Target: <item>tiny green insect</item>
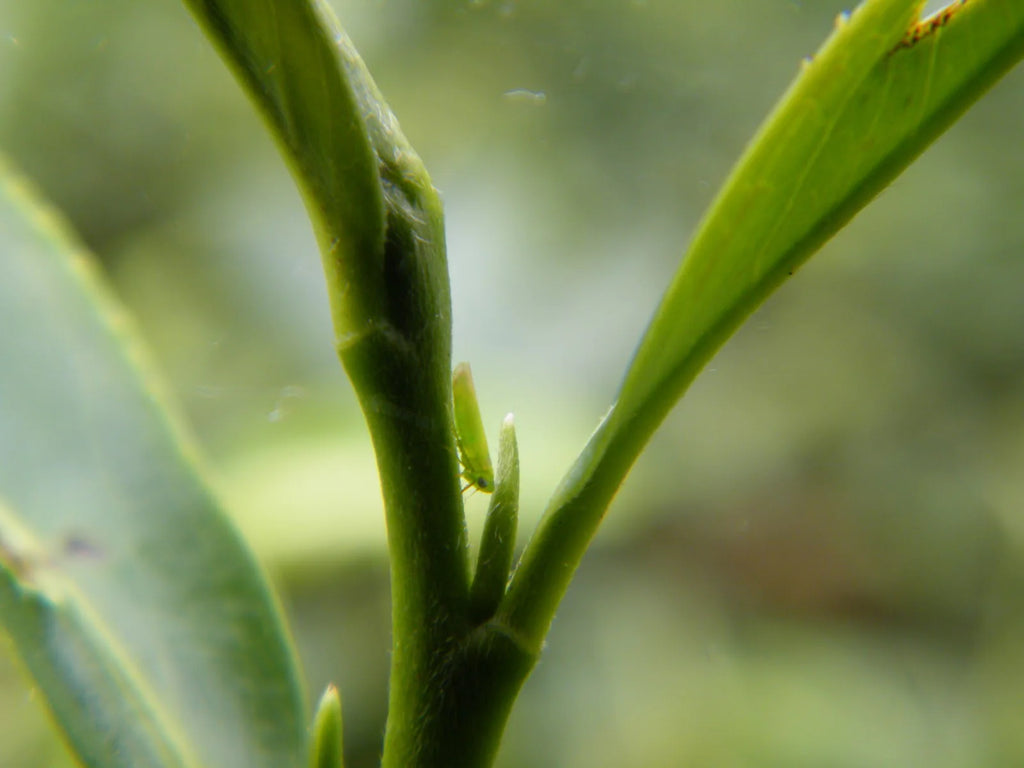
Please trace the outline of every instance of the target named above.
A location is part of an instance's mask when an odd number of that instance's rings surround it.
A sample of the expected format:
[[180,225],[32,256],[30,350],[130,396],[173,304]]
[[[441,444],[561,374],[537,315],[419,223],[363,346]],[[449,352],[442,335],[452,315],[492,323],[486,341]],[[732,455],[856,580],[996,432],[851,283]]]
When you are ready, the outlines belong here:
[[457,446],[463,469],[461,476],[469,483],[462,490],[472,487],[486,493],[491,493],[494,489],[494,474],[469,363],[462,363],[457,365],[453,373],[453,406]]

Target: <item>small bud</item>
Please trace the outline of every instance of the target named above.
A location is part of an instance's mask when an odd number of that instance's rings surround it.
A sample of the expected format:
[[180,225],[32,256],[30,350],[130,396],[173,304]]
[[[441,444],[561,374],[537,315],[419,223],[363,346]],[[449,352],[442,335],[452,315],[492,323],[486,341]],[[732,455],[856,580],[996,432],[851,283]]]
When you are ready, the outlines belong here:
[[342,710],[339,691],[334,685],[329,684],[321,699],[314,719],[310,755],[310,768],[343,768]]
[[472,618],[477,621],[485,621],[494,615],[504,595],[511,569],[516,539],[519,498],[519,458],[513,417],[510,413],[503,422],[500,435],[496,487],[491,499],[482,535],[475,573],[471,588],[471,608]]

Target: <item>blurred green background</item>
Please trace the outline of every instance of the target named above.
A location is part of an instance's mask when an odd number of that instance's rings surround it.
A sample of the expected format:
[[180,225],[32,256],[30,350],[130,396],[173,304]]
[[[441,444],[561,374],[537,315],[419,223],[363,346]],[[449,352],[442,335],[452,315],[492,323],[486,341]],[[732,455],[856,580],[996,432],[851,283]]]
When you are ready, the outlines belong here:
[[[1008,77],[748,322],[705,372],[656,437],[624,487],[563,605],[545,653],[512,715],[499,766],[851,766],[1012,766],[1024,764],[1024,320],[1024,70]],[[389,621],[382,507],[369,440],[350,388],[334,358],[319,259],[298,194],[257,117],[182,6],[174,0],[0,0],[0,147],[65,211],[135,315],[210,463],[210,475],[279,587],[307,673],[311,700],[333,679],[343,690],[349,768],[376,765],[385,712]],[[504,412],[515,411],[521,443],[525,536],[559,478],[613,398],[625,365],[703,210],[767,110],[828,33],[844,2],[773,0],[334,0],[335,7],[447,203],[456,360],[471,360],[492,444]],[[28,682],[7,654],[0,654],[0,764],[7,768],[69,765]],[[485,499],[469,498],[470,527],[478,531]]]

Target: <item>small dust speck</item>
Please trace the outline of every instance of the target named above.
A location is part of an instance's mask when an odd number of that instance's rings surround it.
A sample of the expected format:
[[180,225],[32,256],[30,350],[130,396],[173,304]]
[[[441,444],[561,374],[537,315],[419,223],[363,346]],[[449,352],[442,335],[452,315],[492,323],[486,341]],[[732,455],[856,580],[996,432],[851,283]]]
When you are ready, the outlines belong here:
[[534,106],[540,106],[545,104],[547,100],[547,94],[542,91],[537,91],[526,89],[512,89],[503,93],[505,99],[511,102],[530,104]]

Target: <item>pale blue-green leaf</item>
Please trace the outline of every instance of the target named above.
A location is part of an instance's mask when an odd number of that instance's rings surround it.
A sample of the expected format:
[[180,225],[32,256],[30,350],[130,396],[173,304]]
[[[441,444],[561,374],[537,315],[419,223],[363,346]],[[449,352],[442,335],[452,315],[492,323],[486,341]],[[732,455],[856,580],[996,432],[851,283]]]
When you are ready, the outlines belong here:
[[0,446],[0,495],[8,511],[0,521],[0,552],[6,569],[1,617],[63,730],[87,765],[108,767],[193,764],[221,768],[287,768],[304,763],[306,714],[292,649],[262,572],[197,473],[194,457],[170,422],[128,323],[82,253],[54,218],[10,172],[0,165]]
[[99,623],[84,613],[84,601],[73,594],[73,586],[49,568],[41,550],[29,545],[29,539],[14,532],[18,527],[16,517],[6,507],[0,506],[0,518],[6,539],[0,543],[0,615],[24,663],[83,763],[91,768],[189,768],[196,764],[184,754],[187,746],[173,738],[171,725],[163,720],[127,656],[119,652],[112,638],[104,637]]

